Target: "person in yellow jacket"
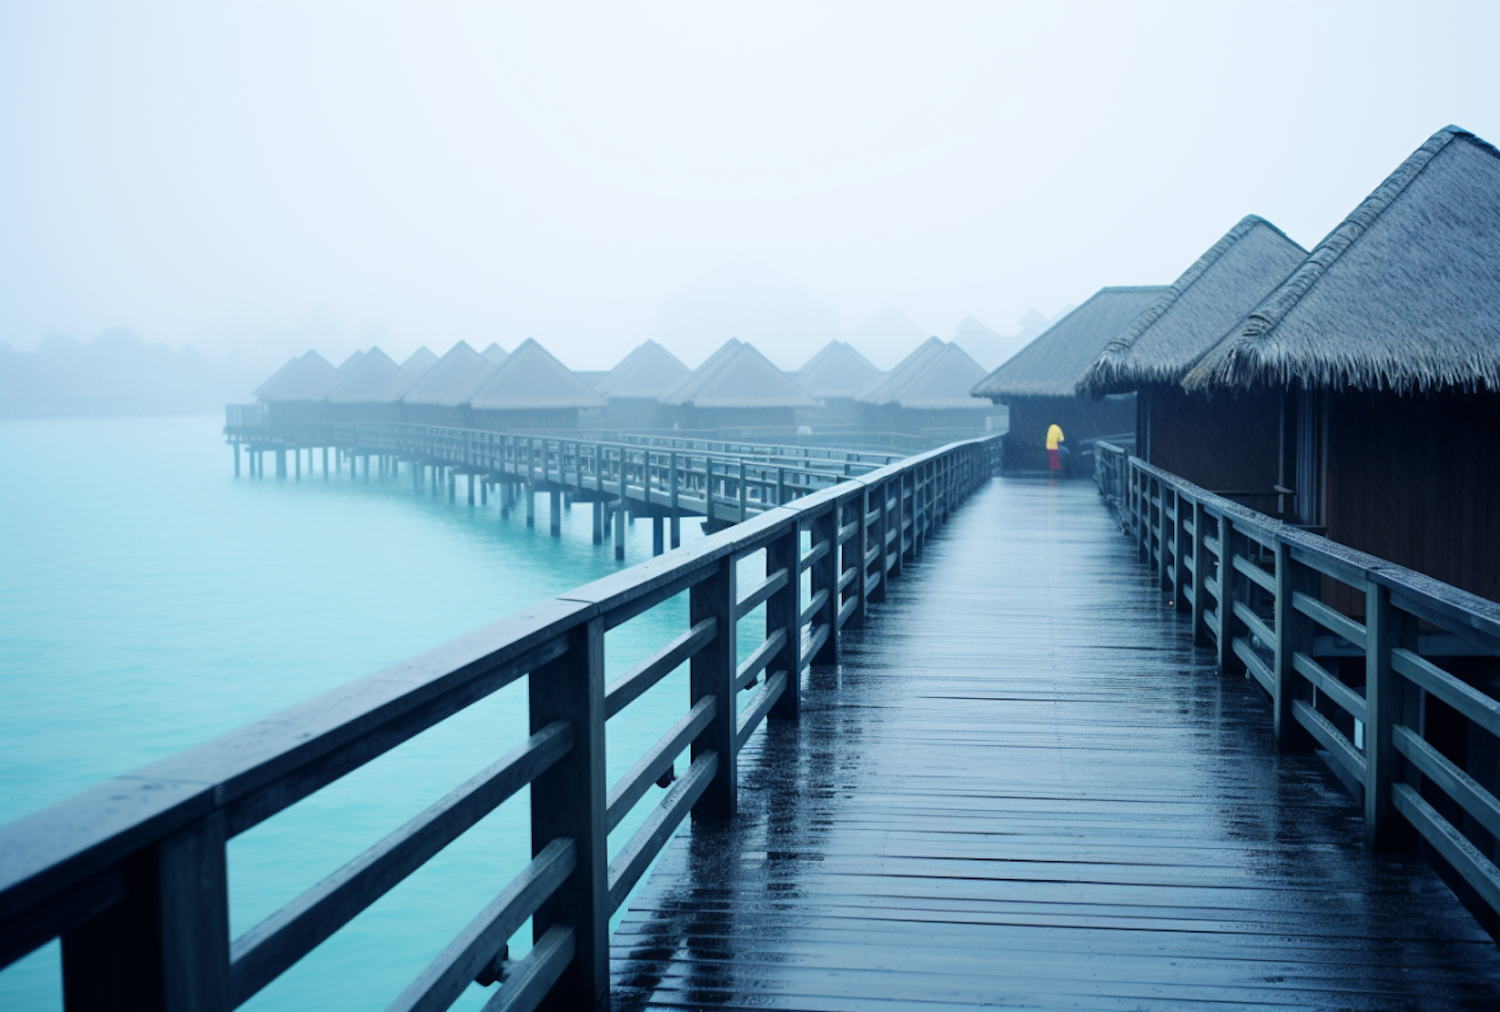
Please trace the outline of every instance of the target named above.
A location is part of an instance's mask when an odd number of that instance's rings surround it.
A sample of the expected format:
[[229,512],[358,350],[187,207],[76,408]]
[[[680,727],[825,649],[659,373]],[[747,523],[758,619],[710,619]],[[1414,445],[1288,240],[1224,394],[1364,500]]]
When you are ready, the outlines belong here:
[[1046,439],[1046,446],[1048,453],[1050,469],[1054,474],[1060,474],[1062,469],[1061,454],[1061,445],[1065,440],[1064,433],[1058,424],[1052,422],[1048,429]]

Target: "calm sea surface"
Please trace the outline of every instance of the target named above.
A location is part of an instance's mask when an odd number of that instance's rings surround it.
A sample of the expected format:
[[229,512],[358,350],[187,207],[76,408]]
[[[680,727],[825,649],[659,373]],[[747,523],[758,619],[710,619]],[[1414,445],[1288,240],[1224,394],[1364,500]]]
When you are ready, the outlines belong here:
[[[409,482],[303,474],[301,481],[235,477],[218,418],[0,421],[0,823],[23,816],[100,781],[227,731],[619,568],[608,545],[592,546],[588,505],[563,512],[561,539],[548,536],[546,497],[539,497],[536,530],[517,513],[502,521],[495,499],[485,508],[413,491]],[[229,849],[232,931],[238,936],[525,738],[525,685],[516,683],[231,842]],[[525,793],[507,803],[245,1006],[265,1011],[383,1008],[523,866],[530,847]],[[608,725],[611,783],[687,709],[686,669],[667,679]],[[60,1008],[59,950],[55,943],[0,973],[0,1008],[17,1011]],[[618,674],[687,627],[685,597],[610,632],[606,647],[610,674]],[[626,564],[649,557],[652,527],[644,520],[630,527]],[[458,1007],[475,1009],[492,993],[475,985]],[[643,809],[611,837],[617,849],[645,815]],[[684,540],[700,536],[698,522],[683,522]]]

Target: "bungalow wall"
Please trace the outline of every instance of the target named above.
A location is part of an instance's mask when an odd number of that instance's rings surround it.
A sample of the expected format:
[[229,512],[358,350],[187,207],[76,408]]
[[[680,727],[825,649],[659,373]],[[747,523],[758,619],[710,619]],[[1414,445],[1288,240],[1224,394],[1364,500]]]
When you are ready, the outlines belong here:
[[817,407],[795,409],[795,420],[797,424],[810,426],[816,431],[819,426],[851,427],[864,425],[866,421],[866,406],[849,397],[829,397],[823,399],[821,405]]
[[268,425],[300,425],[329,422],[330,418],[323,402],[305,401],[273,401],[266,403]]
[[[1134,433],[1136,426],[1136,396],[1131,394],[1109,396],[1100,401],[1085,397],[1007,397],[1002,400],[1009,408],[1009,430],[1004,442],[1003,468],[1005,472],[1047,470],[1046,434],[1050,424],[1057,423],[1063,430],[1066,444],[1076,456],[1083,441],[1107,436]],[[1079,463],[1075,458],[1073,468],[1079,474]]]
[[671,419],[669,409],[655,398],[608,398],[607,405],[599,415],[598,428],[621,431],[671,428]]
[[1324,517],[1330,539],[1408,567],[1488,599],[1500,602],[1500,454],[1496,448],[1496,434],[1500,432],[1500,394],[1450,391],[1431,396],[1340,391],[1327,393]]
[[739,430],[788,429],[794,430],[797,424],[796,409],[791,407],[701,408],[682,406],[670,411],[671,421],[682,429],[703,431],[732,432]]
[[988,410],[981,404],[974,408],[934,409],[918,409],[887,405],[868,405],[863,424],[877,431],[917,435],[931,431],[957,431],[979,433],[985,431],[985,418],[1001,414],[1000,409],[992,405]]
[[578,429],[580,410],[576,408],[561,408],[555,409],[503,410],[481,409],[471,409],[473,427],[487,430],[507,432],[534,431],[574,431]]
[[403,416],[406,422],[417,424],[462,428],[472,427],[468,415],[468,405],[452,406],[425,404],[404,405]]
[[1188,393],[1175,386],[1150,385],[1139,393],[1136,454],[1151,464],[1219,494],[1238,493],[1228,496],[1252,508],[1275,514],[1279,499],[1271,492],[1279,477],[1280,418],[1283,394],[1275,389],[1209,396]]

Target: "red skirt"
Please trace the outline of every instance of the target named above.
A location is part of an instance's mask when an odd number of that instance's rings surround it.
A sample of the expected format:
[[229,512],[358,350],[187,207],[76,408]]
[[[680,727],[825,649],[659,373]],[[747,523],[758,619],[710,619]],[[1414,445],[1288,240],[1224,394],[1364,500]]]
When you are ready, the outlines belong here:
[[1050,468],[1052,471],[1057,472],[1061,470],[1060,451],[1057,449],[1048,449],[1048,453]]

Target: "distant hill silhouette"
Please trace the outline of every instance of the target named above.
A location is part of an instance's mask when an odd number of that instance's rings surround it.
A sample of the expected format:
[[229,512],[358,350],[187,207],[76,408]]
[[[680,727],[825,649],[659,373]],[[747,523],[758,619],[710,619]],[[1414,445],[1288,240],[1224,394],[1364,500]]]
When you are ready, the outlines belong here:
[[847,341],[879,367],[889,369],[893,367],[930,336],[918,325],[894,307],[887,307],[857,327],[849,334]]
[[219,413],[227,402],[248,400],[252,379],[235,361],[215,365],[191,347],[174,351],[159,343],[149,343],[129,329],[111,328],[86,345],[67,335],[52,334],[45,338],[34,352],[17,352],[10,344],[0,342],[0,417],[45,417],[130,416]]

